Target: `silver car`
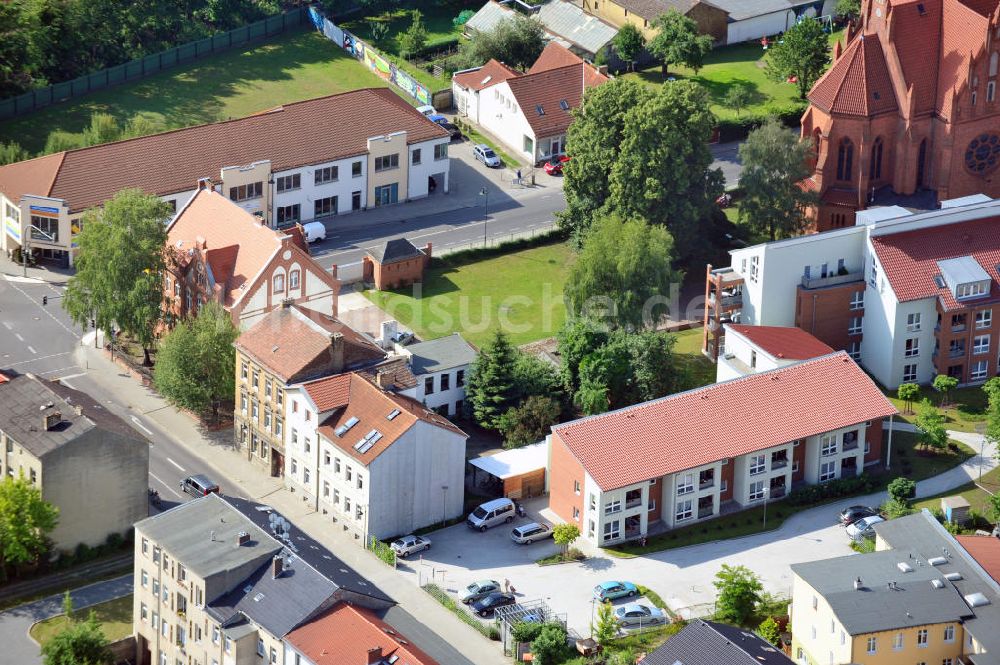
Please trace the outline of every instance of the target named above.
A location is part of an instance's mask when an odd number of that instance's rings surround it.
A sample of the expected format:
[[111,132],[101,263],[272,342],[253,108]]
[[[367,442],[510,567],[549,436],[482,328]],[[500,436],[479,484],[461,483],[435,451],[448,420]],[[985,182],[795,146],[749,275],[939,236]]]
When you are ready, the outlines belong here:
[[487,166],[492,168],[501,166],[501,160],[491,148],[484,144],[478,144],[473,147],[473,152],[475,159],[482,162]]
[[413,535],[406,535],[392,542],[390,546],[398,557],[403,558],[430,548],[432,543],[429,538]]
[[881,516],[872,516],[861,519],[846,527],[846,533],[853,541],[859,541],[865,538],[874,539],[876,535],[874,526],[879,523],[885,521]]
[[651,607],[637,603],[630,603],[619,607],[615,610],[614,615],[617,622],[623,626],[638,625],[642,626],[665,623],[666,619],[664,611],[655,607]]
[[532,522],[514,528],[511,533],[511,537],[514,542],[520,544],[527,544],[553,536],[553,530],[551,525],[545,523]]
[[480,580],[469,585],[461,592],[459,597],[461,601],[466,604],[470,604],[493,593],[502,591],[499,582],[492,580]]

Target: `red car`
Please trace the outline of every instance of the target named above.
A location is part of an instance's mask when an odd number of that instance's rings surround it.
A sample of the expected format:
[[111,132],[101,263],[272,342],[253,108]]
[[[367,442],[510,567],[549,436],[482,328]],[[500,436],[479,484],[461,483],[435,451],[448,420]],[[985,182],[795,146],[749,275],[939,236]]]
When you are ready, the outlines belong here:
[[549,175],[561,175],[563,171],[563,168],[566,162],[570,161],[570,157],[566,155],[554,156],[544,164],[544,170]]

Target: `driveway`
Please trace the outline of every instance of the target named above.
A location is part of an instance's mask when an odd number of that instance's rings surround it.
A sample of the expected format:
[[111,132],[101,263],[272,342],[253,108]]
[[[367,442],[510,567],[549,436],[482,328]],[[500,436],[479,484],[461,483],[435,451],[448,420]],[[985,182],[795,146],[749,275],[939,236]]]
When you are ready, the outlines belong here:
[[[533,562],[558,550],[552,540],[521,547],[509,540],[510,526],[496,527],[483,535],[460,524],[431,534],[433,546],[421,559],[399,565],[399,572],[416,584],[433,579],[451,593],[481,578],[509,580],[523,600],[544,599],[555,613],[566,613],[569,627],[582,635],[589,634],[592,608],[590,602],[592,588],[601,581],[619,579],[646,586],[659,594],[670,608],[685,618],[708,615],[714,611],[715,590],[711,583],[722,564],[745,565],[759,574],[768,593],[790,598],[792,580],[790,564],[852,554],[847,537],[836,521],[837,512],[850,504],[880,504],[887,498],[885,492],[862,497],[852,497],[797,513],[786,520],[778,530],[737,539],[722,540],[628,559],[614,558],[580,541],[580,547],[591,557],[581,563],[541,567]],[[964,484],[978,475],[980,462],[978,454],[959,467],[918,483],[918,496],[930,496]],[[545,498],[526,503],[529,518],[546,517]],[[980,450],[981,436],[951,431],[950,436]],[[982,460],[984,473],[997,464],[988,445]],[[775,509],[788,511],[790,507],[775,503]],[[713,522],[706,522],[706,528],[713,529]]]
[[[63,594],[56,594],[41,600],[16,607],[0,613],[0,642],[3,646],[2,662],[20,665],[34,665],[42,663],[39,646],[28,634],[30,627],[38,621],[62,614]],[[133,576],[129,574],[121,577],[79,588],[71,592],[75,609],[79,610],[89,606],[131,594],[133,590]]]

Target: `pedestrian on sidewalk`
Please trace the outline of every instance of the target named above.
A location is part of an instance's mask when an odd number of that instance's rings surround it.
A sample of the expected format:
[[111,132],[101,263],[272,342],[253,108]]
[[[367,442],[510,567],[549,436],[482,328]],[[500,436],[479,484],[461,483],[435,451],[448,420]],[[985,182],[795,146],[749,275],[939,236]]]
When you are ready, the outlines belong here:
[[506,577],[503,581],[503,588],[505,592],[509,591],[510,587],[510,583],[508,579]]

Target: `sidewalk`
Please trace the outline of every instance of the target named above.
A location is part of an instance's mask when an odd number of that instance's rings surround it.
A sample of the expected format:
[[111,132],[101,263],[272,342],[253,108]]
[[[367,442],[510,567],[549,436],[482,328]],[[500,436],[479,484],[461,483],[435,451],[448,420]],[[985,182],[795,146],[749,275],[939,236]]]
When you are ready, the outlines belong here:
[[205,462],[213,476],[219,478],[224,486],[236,484],[251,498],[270,505],[389,595],[404,609],[463,654],[474,654],[474,662],[489,665],[507,663],[498,645],[487,640],[448,611],[423,590],[402,580],[397,574],[314,510],[304,505],[298,496],[284,491],[280,480],[265,476],[260,468],[253,466],[229,445],[221,444],[205,436],[195,422],[187,416],[178,412],[152,390],[143,388],[113,365],[100,351],[87,344],[77,347],[74,354],[82,366],[89,366],[88,376],[132,410],[155,423],[164,430],[170,432],[175,443],[186,448]]
[[[0,613],[0,641],[3,645],[3,662],[21,665],[38,665],[42,663],[39,646],[29,635],[30,628],[36,622],[62,614],[63,593],[58,593],[35,602],[22,605]],[[71,595],[76,611],[93,605],[131,594],[133,589],[133,573],[121,577],[97,583],[71,591]]]
[[32,267],[28,267],[26,271],[21,264],[15,263],[0,253],[0,275],[4,275],[11,282],[40,283],[44,282],[64,287],[70,276],[74,274],[74,270],[60,268],[54,264],[42,264]]

